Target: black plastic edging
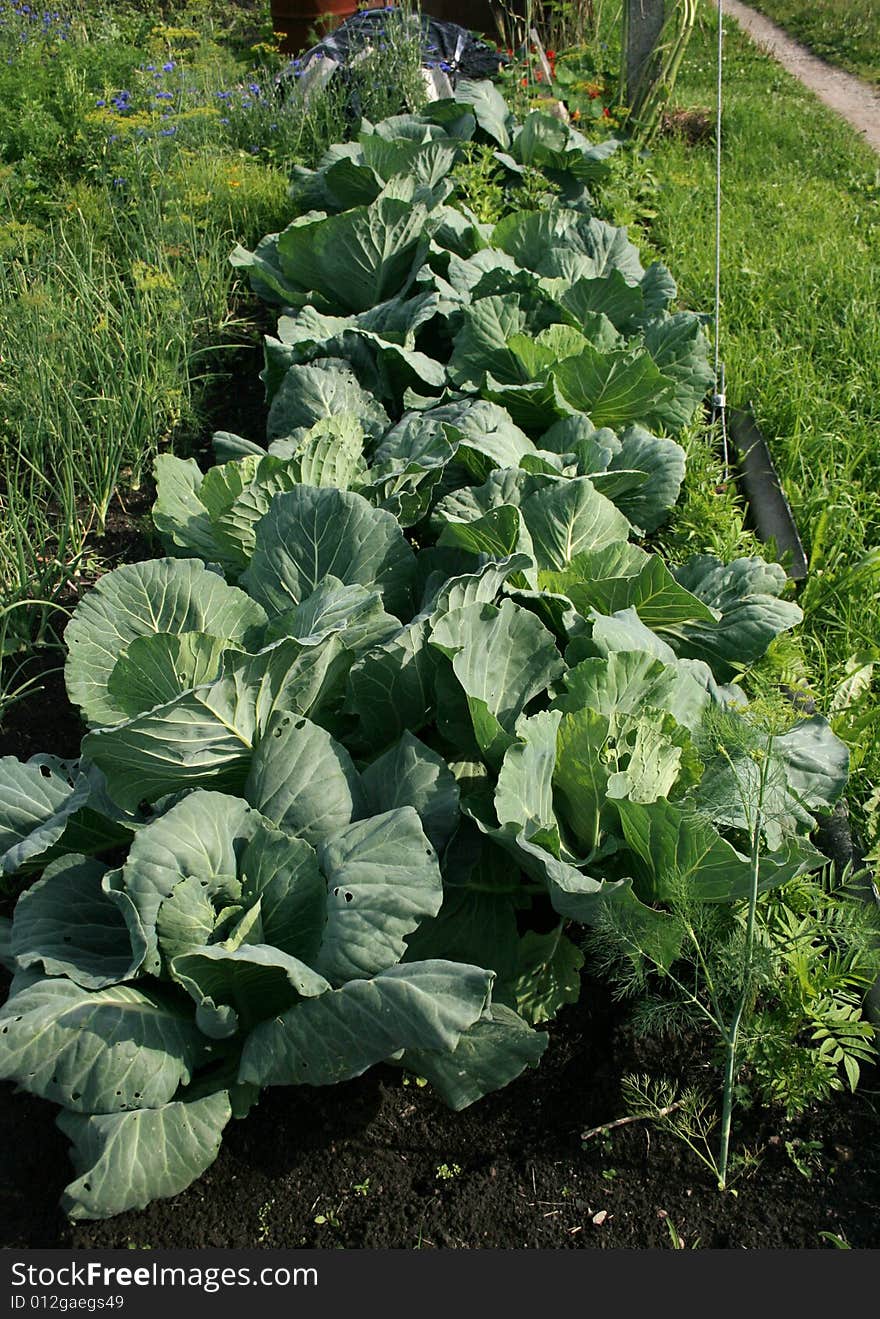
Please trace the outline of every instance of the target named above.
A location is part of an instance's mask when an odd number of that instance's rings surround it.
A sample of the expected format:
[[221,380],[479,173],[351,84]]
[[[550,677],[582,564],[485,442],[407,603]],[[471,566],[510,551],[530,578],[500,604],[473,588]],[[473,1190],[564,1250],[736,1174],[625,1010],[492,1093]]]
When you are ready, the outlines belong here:
[[740,473],[740,485],[749,508],[758,538],[763,542],[774,540],[781,558],[785,559],[787,575],[797,582],[807,578],[808,566],[806,556],[790,506],[782,488],[767,442],[758,427],[751,406],[745,409],[732,409],[730,415],[730,432],[736,451]]

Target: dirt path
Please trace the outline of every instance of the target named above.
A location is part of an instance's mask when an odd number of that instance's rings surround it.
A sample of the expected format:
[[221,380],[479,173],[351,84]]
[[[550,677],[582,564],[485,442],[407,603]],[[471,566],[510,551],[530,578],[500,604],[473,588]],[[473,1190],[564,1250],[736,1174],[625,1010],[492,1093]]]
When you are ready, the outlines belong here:
[[795,41],[768,19],[736,0],[723,0],[723,13],[738,23],[757,45],[764,49],[829,107],[848,121],[865,139],[874,150],[880,153],[880,96],[859,79],[826,63]]

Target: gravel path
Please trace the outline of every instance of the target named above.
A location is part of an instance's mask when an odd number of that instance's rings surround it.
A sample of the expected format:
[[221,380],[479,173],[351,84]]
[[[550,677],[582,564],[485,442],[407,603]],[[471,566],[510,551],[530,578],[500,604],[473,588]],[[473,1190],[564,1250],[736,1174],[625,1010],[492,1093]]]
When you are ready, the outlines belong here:
[[758,46],[764,49],[829,107],[848,121],[864,138],[874,150],[880,153],[880,95],[859,79],[826,63],[790,37],[774,23],[737,0],[722,0],[724,15],[734,19]]

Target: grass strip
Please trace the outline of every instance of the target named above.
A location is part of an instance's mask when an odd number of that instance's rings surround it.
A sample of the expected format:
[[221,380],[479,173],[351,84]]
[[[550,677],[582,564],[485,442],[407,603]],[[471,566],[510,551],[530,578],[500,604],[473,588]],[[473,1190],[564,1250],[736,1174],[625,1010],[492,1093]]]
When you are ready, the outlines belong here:
[[[852,131],[726,20],[723,152],[722,353],[727,369],[728,399],[735,404],[753,401],[760,426],[769,440],[806,545],[811,573],[799,601],[807,613],[802,638],[808,668],[821,704],[853,751],[852,796],[866,811],[862,822],[871,828],[880,773],[880,715],[873,680],[880,651],[880,455],[875,444],[880,408],[877,372],[880,350],[877,278],[880,236],[876,158]],[[696,143],[677,132],[657,142],[649,165],[660,187],[658,213],[651,226],[652,241],[678,277],[685,305],[711,308],[714,270],[714,143],[710,129]],[[698,27],[680,75],[677,97],[680,124],[701,108],[711,124],[715,74],[716,21],[713,16]],[[691,502],[680,511],[668,543],[691,540],[713,522],[713,459],[704,457],[702,487],[694,487],[700,464],[691,470]]]
[[880,3],[876,0],[750,0],[751,6],[773,20],[820,57],[837,66],[876,85],[880,85]]

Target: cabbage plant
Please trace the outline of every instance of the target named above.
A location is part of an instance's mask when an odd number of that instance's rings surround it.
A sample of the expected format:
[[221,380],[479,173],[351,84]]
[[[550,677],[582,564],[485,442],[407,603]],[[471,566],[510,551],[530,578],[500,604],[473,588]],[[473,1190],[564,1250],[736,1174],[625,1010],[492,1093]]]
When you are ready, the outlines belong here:
[[[676,287],[663,266],[643,267],[625,232],[594,218],[588,187],[611,151],[536,113],[518,126],[492,84],[462,84],[455,99],[372,126],[294,180],[295,220],[236,260],[283,313],[266,344],[266,443],[218,432],[211,470],[168,454],[158,458],[154,520],[167,556],[108,572],[80,602],[66,631],[68,692],[88,725],[78,760],[0,761],[0,870],[23,887],[4,945],[14,981],[0,1017],[0,1074],[59,1104],[76,1174],[63,1199],[71,1217],[106,1217],[182,1191],[213,1162],[227,1122],[247,1114],[265,1085],[331,1085],[387,1061],[420,1075],[456,1110],[513,1080],[547,1048],[546,1023],[579,995],[579,930],[612,909],[662,969],[679,956],[682,930],[666,907],[683,882],[697,903],[733,903],[821,864],[808,838],[817,813],[830,809],[846,785],[847,752],[819,716],[796,719],[761,770],[767,808],[756,844],[741,791],[745,768],[713,753],[712,727],[748,718],[737,675],[801,618],[779,567],[748,556],[727,564],[701,554],[674,568],[643,543],[677,501],[685,456],[674,436],[693,418],[710,378],[699,317],[670,310]],[[484,226],[456,203],[453,169],[463,141],[489,142],[511,180],[537,165],[560,190],[553,204]]]

